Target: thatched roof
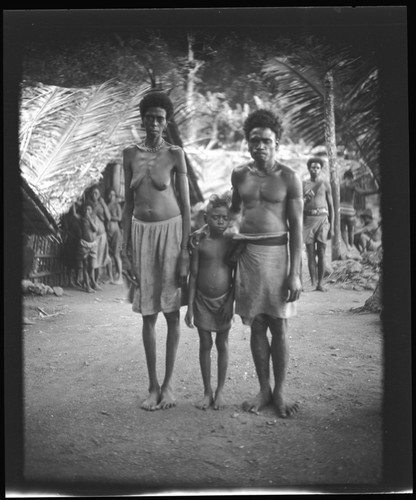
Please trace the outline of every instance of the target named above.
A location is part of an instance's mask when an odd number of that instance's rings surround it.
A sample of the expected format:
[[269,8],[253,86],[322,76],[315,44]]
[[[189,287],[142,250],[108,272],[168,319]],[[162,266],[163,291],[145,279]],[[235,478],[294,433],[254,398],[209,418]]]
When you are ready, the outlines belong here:
[[[82,195],[86,188],[99,181],[107,164],[113,162],[122,163],[122,150],[141,139],[141,131],[136,128],[140,121],[139,101],[150,88],[145,84],[132,88],[114,81],[108,81],[101,85],[84,88],[65,88],[40,84],[33,86],[22,85],[21,95],[19,141],[20,149],[20,166],[22,176],[32,188],[46,200],[52,214],[56,220],[67,211],[73,202]],[[201,201],[202,197],[198,187],[196,177],[188,160],[191,202]]]
[[37,195],[30,187],[23,178],[21,182],[21,187],[23,207],[23,232],[29,235],[34,234],[43,236],[48,235],[57,235],[58,231],[58,226],[54,219]]

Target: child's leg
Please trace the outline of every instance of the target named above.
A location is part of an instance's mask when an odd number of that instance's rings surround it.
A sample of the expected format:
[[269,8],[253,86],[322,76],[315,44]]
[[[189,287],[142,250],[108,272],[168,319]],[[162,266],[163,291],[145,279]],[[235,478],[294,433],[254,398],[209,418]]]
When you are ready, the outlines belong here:
[[91,258],[90,257],[88,262],[89,272],[89,276],[90,274],[92,288],[95,290],[102,290],[102,288],[97,284],[96,271],[98,271],[98,269],[94,269],[93,266],[93,262]]
[[213,343],[212,339],[211,332],[202,329],[198,329],[200,340],[199,358],[201,371],[204,387],[204,398],[195,405],[201,409],[206,409],[212,404],[213,400],[213,394],[211,384],[211,351]]
[[223,391],[228,365],[228,336],[229,330],[216,333],[216,344],[218,355],[218,376],[217,389],[215,394],[214,405],[214,409],[224,409]]
[[90,285],[90,281],[88,271],[88,258],[87,258],[83,260],[82,264],[82,268],[84,284],[85,290],[89,293],[93,293],[93,291]]

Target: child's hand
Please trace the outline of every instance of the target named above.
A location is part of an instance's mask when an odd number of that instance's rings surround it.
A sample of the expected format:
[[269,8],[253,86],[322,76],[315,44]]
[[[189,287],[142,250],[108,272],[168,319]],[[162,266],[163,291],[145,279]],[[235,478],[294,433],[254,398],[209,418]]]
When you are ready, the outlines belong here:
[[194,328],[193,319],[193,312],[188,308],[187,312],[185,316],[185,321],[186,325],[190,328]]

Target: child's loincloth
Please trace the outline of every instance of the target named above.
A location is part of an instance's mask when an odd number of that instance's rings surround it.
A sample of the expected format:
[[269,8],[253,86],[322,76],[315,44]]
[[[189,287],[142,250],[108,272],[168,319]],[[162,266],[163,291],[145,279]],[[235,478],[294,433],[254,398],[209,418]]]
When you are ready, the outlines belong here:
[[305,215],[303,222],[303,242],[306,244],[312,244],[318,241],[325,244],[327,243],[330,226],[328,217],[325,213],[324,215]]
[[133,311],[146,315],[151,315],[160,312],[166,313],[180,310],[181,304],[181,289],[178,285],[177,271],[182,235],[182,217],[179,215],[165,221],[151,222],[144,222],[133,218],[131,232],[133,261],[133,265],[139,278],[139,286],[135,288],[132,306]]
[[244,250],[239,258],[237,265],[235,299],[235,313],[241,316],[243,324],[251,325],[255,317],[260,314],[266,314],[272,317],[285,319],[296,315],[297,307],[296,302],[286,302],[287,295],[286,280],[289,268],[288,244],[273,245],[263,245],[257,243],[247,243]]
[[92,266],[94,269],[96,265],[97,253],[97,241],[89,242],[85,240],[81,239],[80,238],[78,246],[77,257],[78,263],[80,264],[84,261],[89,257],[92,261]]
[[[214,331],[216,332],[229,330],[231,327],[233,312],[233,301],[229,300],[233,290],[231,289],[219,297],[213,298],[204,296],[199,290],[196,291],[194,303],[194,323],[196,327],[208,331]],[[231,319],[226,322],[220,314],[221,308],[225,308],[223,312]]]

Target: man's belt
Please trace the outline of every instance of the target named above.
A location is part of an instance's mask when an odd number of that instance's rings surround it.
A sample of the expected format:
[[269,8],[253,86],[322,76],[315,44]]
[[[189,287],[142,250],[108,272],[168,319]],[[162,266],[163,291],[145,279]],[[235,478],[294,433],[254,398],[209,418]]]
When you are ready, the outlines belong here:
[[317,209],[313,209],[304,211],[305,216],[306,215],[315,216],[324,215],[328,215],[328,211],[327,208],[315,208]]

